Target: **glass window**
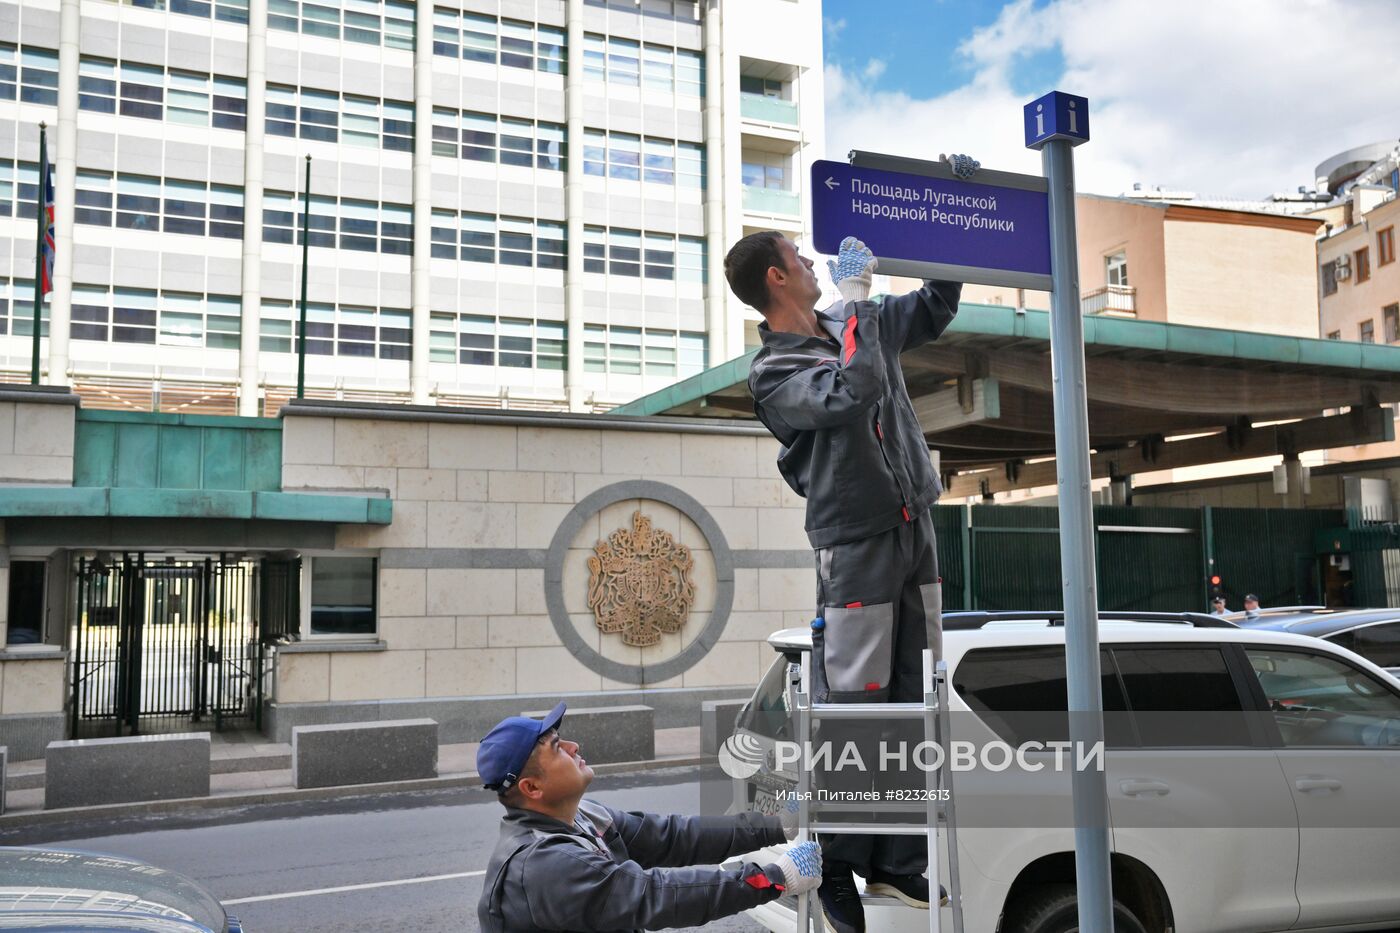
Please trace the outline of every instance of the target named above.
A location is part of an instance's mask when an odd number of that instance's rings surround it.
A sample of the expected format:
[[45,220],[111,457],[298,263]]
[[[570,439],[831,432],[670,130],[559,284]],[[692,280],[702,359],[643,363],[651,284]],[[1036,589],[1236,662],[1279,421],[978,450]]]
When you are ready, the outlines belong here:
[[338,141],[339,105],[339,96],[334,93],[302,88],[300,94],[299,122],[301,138],[332,142]]
[[566,325],[554,322],[536,322],[536,367],[541,370],[562,371],[566,369],[567,342]]
[[1105,258],[1106,282],[1109,286],[1128,286],[1128,278],[1126,253],[1120,251]]
[[271,135],[290,137],[296,137],[297,113],[297,100],[295,88],[272,84],[267,84],[266,89],[266,132]]
[[683,282],[702,283],[706,282],[706,271],[707,255],[705,242],[702,238],[681,236],[679,242],[678,279]]
[[682,332],[679,336],[679,364],[678,375],[682,378],[697,374],[705,369],[707,364],[706,353],[707,338],[704,334]]
[[602,82],[606,81],[606,41],[603,36],[592,34],[586,34],[584,52],[584,72],[586,80]]
[[162,68],[123,62],[120,67],[120,90],[121,94],[120,113],[124,116],[131,116],[159,120],[163,115],[165,76]]
[[18,54],[15,46],[0,43],[0,99],[7,100],[14,100],[17,95],[18,69],[16,63]]
[[703,54],[687,50],[676,50],[676,94],[680,96],[703,99],[705,74]]
[[491,162],[496,162],[497,128],[497,118],[492,115],[470,112],[462,112],[462,158],[472,160]]
[[117,180],[117,205],[116,226],[127,229],[156,231],[160,230],[161,190],[160,179],[121,174]]
[[601,227],[586,226],[584,234],[585,238],[584,247],[584,271],[601,274],[606,272],[606,248],[607,236],[606,229]]
[[343,140],[346,144],[370,148],[378,148],[380,139],[380,108],[378,100],[346,95],[342,103],[342,118]]
[[411,312],[406,310],[394,310],[384,309],[378,313],[379,358],[409,361],[411,355]]
[[204,343],[203,296],[162,292],[159,320],[159,343],[165,345],[201,347]]
[[1384,668],[1400,668],[1400,621],[1367,625],[1329,637],[1326,639],[1351,650],[1377,665]]
[[1144,746],[1165,747],[1239,746],[1252,744],[1240,697],[1221,650],[1216,647],[1117,647],[1112,651]]
[[80,61],[79,84],[79,107],[83,110],[112,114],[116,112],[117,89],[116,72],[116,64],[113,62],[90,58],[84,58]]
[[651,279],[673,280],[675,275],[675,240],[667,235],[648,234],[644,238],[644,247],[645,277]]
[[641,373],[642,350],[641,345],[641,332],[640,328],[610,327],[608,351],[609,371],[614,374],[637,375]]
[[1366,281],[1370,278],[1370,269],[1369,248],[1363,248],[1355,251],[1354,255],[1355,265],[1355,283],[1359,284]]
[[494,17],[465,13],[463,17],[462,44],[462,57],[467,60],[495,64],[497,60],[497,21]]
[[53,106],[57,106],[58,72],[58,53],[26,47],[20,51],[19,98],[22,102]]
[[209,205],[209,233],[213,236],[236,239],[241,238],[243,234],[243,190],[238,187],[218,185],[211,185],[208,193]]
[[416,15],[415,4],[406,0],[386,0],[383,6],[384,15],[383,26],[384,35],[383,40],[385,47],[412,51],[415,46],[415,34]]
[[675,185],[675,144],[668,140],[648,138],[644,144],[644,179],[649,182],[670,185]]
[[1383,266],[1393,262],[1395,258],[1394,233],[1394,227],[1390,226],[1377,232],[1377,245],[1378,265]]
[[539,71],[548,73],[563,74],[567,72],[566,34],[563,29],[541,25],[536,28],[536,66]]
[[145,344],[156,343],[157,299],[155,290],[115,288],[113,292],[113,342]]
[[500,63],[506,66],[527,69],[531,69],[535,67],[534,30],[530,23],[508,20],[500,20]]
[[534,163],[534,154],[533,125],[531,121],[502,117],[500,121],[500,163],[526,167],[532,167]]
[[1374,343],[1374,320],[1369,318],[1359,323],[1358,334],[1360,342],[1365,343]]
[[607,328],[600,325],[585,325],[584,357],[584,368],[586,372],[605,373],[607,368]]
[[525,319],[502,318],[499,322],[499,356],[498,361],[500,366],[516,368],[528,368],[532,367],[533,343],[533,322]]
[[495,364],[495,318],[471,315],[460,315],[459,320],[460,363],[467,365],[482,365],[491,366]]
[[215,76],[213,80],[212,121],[214,127],[243,131],[246,125],[246,86],[243,80]]
[[676,334],[671,331],[662,331],[647,329],[644,336],[644,368],[647,375],[674,377],[676,373]]
[[456,212],[434,209],[432,213],[431,240],[431,255],[435,258],[456,260],[458,253],[458,218]]
[[385,203],[380,205],[380,251],[387,254],[410,255],[412,251],[412,209],[406,205],[394,205]]
[[609,250],[609,272],[614,275],[637,277],[641,276],[641,233],[637,231],[610,229],[608,238]]
[[430,316],[430,361],[434,362],[455,364],[457,360],[455,325],[455,315],[433,311]]
[[669,93],[674,92],[674,51],[670,48],[648,44],[644,47],[643,56],[644,84],[648,89]]
[[556,171],[567,171],[565,127],[558,124],[540,122],[536,127],[537,147],[537,168]]
[[433,114],[432,143],[432,155],[450,158],[457,158],[459,153],[458,147],[460,136],[459,124],[461,117],[457,111],[441,108],[434,108]]
[[76,179],[75,202],[75,223],[107,227],[112,226],[113,189],[114,185],[112,176],[106,173],[78,171]]
[[[1010,648],[975,649],[967,653],[954,672],[953,687],[966,703],[1002,739],[1015,746],[1030,741],[1069,741],[1069,727],[1064,646],[1048,645]],[[1127,707],[1111,660],[1105,650],[1101,655],[1101,683],[1107,744],[1120,747],[1134,744],[1130,723],[1121,715]]]
[[529,219],[501,217],[499,221],[499,260],[502,265],[527,266],[533,265],[533,224]]
[[210,78],[206,75],[173,71],[168,73],[167,110],[167,117],[171,122],[199,126],[208,126],[210,122]]
[[613,37],[608,37],[607,82],[613,84],[635,87],[640,85],[640,44],[636,41]]
[[463,213],[461,217],[461,257],[462,261],[491,263],[495,263],[495,220],[491,215],[471,213]]
[[681,142],[677,144],[677,184],[681,187],[696,189],[703,189],[705,184],[705,152],[703,144],[696,144]]
[[164,184],[164,232],[200,236],[204,235],[207,210],[205,185],[201,183],[179,181],[167,179]]
[[44,612],[46,596],[46,562],[41,560],[25,560],[15,559],[9,564],[7,645],[40,644],[44,642]]
[[434,54],[443,55],[455,58],[460,55],[461,47],[460,15],[457,11],[434,8],[433,47]]
[[385,150],[411,152],[413,147],[414,129],[414,115],[412,103],[385,100],[382,104],[383,118],[383,128],[382,145]]
[[373,252],[378,250],[378,206],[376,202],[342,199],[339,206],[340,220],[340,234],[339,244],[342,249]]
[[71,334],[74,339],[94,340],[105,342],[109,339],[110,332],[109,325],[111,297],[108,289],[89,286],[75,285],[72,292]]
[[1246,652],[1267,700],[1285,747],[1389,746],[1387,737],[1394,734],[1388,723],[1400,718],[1400,698],[1385,683],[1337,658],[1300,650],[1246,647]]
[[1383,315],[1385,339],[1387,343],[1394,343],[1400,340],[1400,304],[1391,304],[1383,307]]
[[567,251],[566,226],[561,223],[538,221],[536,225],[536,237],[535,242],[537,254],[536,264],[539,268],[548,269],[565,270],[567,262]]
[[607,134],[602,130],[585,129],[584,148],[583,152],[584,164],[584,173],[587,175],[604,176],[606,172],[607,154]]
[[208,295],[207,300],[207,312],[205,332],[206,346],[213,349],[240,350],[241,319],[241,300],[236,296],[226,296]]
[[315,557],[308,560],[311,576],[309,626],[312,635],[373,634],[376,630],[377,559],[370,557]]
[[619,133],[610,133],[608,139],[609,177],[627,180],[640,180],[640,137],[631,134]]

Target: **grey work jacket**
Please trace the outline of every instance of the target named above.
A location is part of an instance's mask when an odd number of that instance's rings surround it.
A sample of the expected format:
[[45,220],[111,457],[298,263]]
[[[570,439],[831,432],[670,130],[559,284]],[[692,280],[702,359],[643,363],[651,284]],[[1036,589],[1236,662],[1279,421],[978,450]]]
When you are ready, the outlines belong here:
[[943,492],[906,388],[900,362],[901,353],[938,338],[956,315],[961,284],[927,281],[921,288],[906,295],[837,306],[817,314],[820,324],[839,344],[839,349],[826,339],[770,330],[765,322],[758,325],[762,345],[751,364],[748,382],[756,415],[782,445],[776,465],[793,490],[807,499],[805,528],[813,549],[851,542],[894,528],[932,505]]
[[585,799],[572,826],[533,811],[511,808],[502,821],[500,836],[487,868],[478,913],[482,933],[517,933],[521,931],[627,931],[701,925],[780,897],[782,876],[778,868],[746,864],[739,870],[681,867],[712,864],[786,840],[779,819],[751,813],[722,817],[661,816],[619,811]]

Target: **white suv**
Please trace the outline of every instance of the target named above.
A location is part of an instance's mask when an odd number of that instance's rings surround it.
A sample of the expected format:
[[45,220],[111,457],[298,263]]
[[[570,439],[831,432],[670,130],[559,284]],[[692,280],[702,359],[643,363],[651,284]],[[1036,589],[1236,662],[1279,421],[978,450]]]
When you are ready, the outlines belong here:
[[[1099,625],[1108,746],[1104,758],[1110,811],[1115,924],[1118,932],[1368,930],[1400,927],[1400,681],[1354,653],[1314,638],[1238,628],[1210,616],[1104,612]],[[965,931],[1064,933],[1077,930],[1069,772],[1039,771],[955,773]],[[944,615],[944,651],[952,676],[953,740],[1026,742],[1051,719],[1067,728],[1063,617],[1058,613],[968,613]],[[807,629],[788,629],[769,638],[779,655],[739,717],[735,729],[769,744],[786,737],[787,666],[811,648]],[[896,907],[891,899],[867,898],[867,921],[872,930],[927,930],[927,914]],[[767,767],[743,788],[750,806],[766,807],[784,776]],[[791,931],[796,921],[791,898],[749,912],[771,930]],[[1035,829],[985,819],[987,802],[1000,800],[1010,812],[1036,813]],[[1207,737],[1191,724],[1208,713],[1212,726]]]

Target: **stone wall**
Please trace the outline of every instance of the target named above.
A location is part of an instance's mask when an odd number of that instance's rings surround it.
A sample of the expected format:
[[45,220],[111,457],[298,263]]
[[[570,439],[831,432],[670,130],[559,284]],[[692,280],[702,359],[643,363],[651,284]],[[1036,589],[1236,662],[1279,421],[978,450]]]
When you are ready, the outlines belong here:
[[[776,629],[809,622],[815,593],[811,553],[803,530],[804,502],[790,491],[775,470],[777,445],[761,427],[618,417],[460,413],[429,409],[296,405],[284,410],[283,490],[332,493],[383,489],[395,500],[392,525],[340,527],[336,547],[379,551],[379,650],[318,651],[308,643],[278,659],[276,694],[278,706],[353,701],[736,687],[750,687],[774,657],[764,639]],[[625,645],[622,635],[601,632],[588,600],[593,547],[620,529],[632,530],[635,513],[689,551],[694,598],[682,627],[648,646]]]

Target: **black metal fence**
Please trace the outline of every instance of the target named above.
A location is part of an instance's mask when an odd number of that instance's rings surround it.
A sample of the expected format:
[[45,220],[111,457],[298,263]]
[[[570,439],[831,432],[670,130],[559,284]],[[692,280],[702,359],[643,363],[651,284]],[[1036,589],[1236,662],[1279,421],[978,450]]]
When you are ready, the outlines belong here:
[[198,729],[203,723],[218,730],[232,723],[259,725],[264,651],[258,626],[259,577],[258,564],[235,555],[197,559],[150,559],[144,554],[124,554],[110,560],[79,558],[75,564],[76,602],[73,620],[70,714],[70,735],[113,735]]

